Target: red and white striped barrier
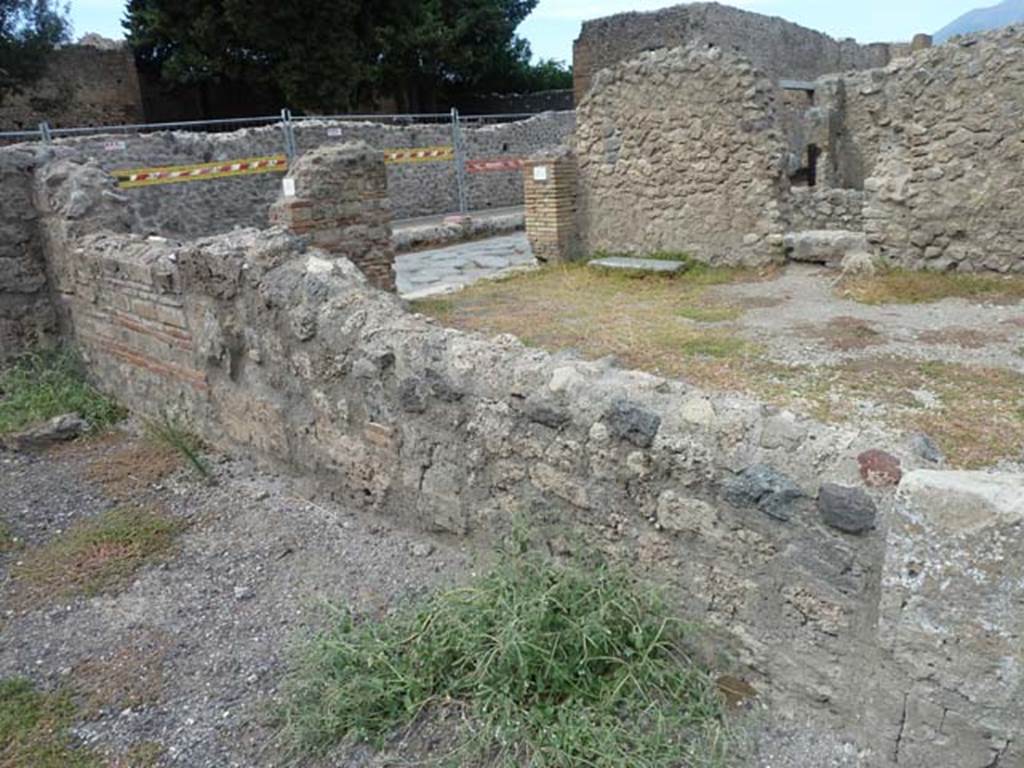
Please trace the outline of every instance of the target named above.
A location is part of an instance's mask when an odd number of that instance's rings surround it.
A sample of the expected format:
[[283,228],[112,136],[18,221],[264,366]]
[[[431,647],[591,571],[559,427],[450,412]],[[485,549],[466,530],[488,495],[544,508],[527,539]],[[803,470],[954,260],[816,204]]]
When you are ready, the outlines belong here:
[[514,171],[522,169],[524,162],[521,158],[501,158],[497,159],[468,160],[466,164],[466,170],[470,173],[497,172],[502,171]]
[[115,170],[110,173],[118,179],[120,188],[129,188],[204,180],[272,172],[287,172],[288,162],[285,155],[263,157],[178,166]]

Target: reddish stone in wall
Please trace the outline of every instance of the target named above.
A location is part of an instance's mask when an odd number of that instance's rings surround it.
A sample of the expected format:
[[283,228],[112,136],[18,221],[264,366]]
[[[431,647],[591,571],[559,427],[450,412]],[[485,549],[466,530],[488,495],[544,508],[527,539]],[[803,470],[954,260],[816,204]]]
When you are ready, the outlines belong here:
[[876,487],[894,486],[899,484],[902,478],[901,462],[897,457],[877,449],[872,449],[861,454],[858,458],[861,476],[869,486]]

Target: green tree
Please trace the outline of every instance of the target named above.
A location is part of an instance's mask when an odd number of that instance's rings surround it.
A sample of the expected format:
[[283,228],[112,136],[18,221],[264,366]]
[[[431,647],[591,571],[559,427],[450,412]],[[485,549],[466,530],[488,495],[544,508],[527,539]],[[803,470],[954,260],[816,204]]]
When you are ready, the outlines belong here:
[[128,37],[140,60],[159,68],[163,79],[176,83],[199,84],[231,79],[278,89],[292,107],[308,111],[346,111],[365,106],[379,97],[394,97],[400,108],[412,111],[434,110],[441,101],[480,90],[510,90],[546,81],[547,64],[537,74],[531,70],[529,45],[514,32],[536,5],[537,0],[298,0],[283,3],[278,0],[130,0],[125,25]]
[[55,46],[69,39],[70,27],[67,18],[67,8],[59,6],[50,0],[0,0],[0,103],[9,95],[20,92],[37,80],[45,72],[49,55]]

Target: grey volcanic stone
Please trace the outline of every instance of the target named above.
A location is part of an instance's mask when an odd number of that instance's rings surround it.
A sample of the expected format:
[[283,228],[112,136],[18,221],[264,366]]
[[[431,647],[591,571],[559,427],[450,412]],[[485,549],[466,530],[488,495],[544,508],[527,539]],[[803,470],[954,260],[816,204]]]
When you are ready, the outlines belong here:
[[847,255],[853,253],[864,253],[870,249],[865,233],[861,232],[838,230],[812,230],[786,233],[784,237],[784,246],[790,259],[803,262],[822,263],[838,267]]
[[923,433],[919,433],[912,436],[910,440],[910,447],[913,452],[921,458],[929,462],[937,464],[942,462],[945,458],[942,451],[931,437]]
[[807,495],[788,477],[774,468],[767,465],[755,465],[746,469],[736,477],[727,482],[725,488],[725,499],[735,506],[754,506],[768,516],[781,521],[788,521],[792,516],[793,506]]
[[530,421],[546,426],[553,429],[558,429],[567,424],[571,421],[571,416],[567,411],[549,403],[540,402],[529,404],[526,410],[526,414]]
[[453,403],[460,401],[464,396],[444,375],[433,369],[428,368],[424,372],[427,383],[432,393],[444,402]]
[[90,429],[90,424],[77,413],[71,413],[55,417],[46,422],[10,436],[4,441],[6,446],[13,450],[22,451],[33,451],[43,449],[57,443],[71,441]]
[[398,394],[400,407],[405,411],[411,413],[424,413],[427,409],[427,405],[430,392],[430,388],[421,378],[414,376],[402,381],[399,386]]
[[877,516],[877,508],[875,503],[866,492],[859,488],[846,487],[833,484],[824,484],[821,489],[818,500],[818,509],[825,523],[832,527],[849,534],[861,534],[874,528]]
[[661,417],[657,414],[647,410],[628,400],[620,399],[615,401],[605,415],[605,419],[612,434],[641,448],[647,448],[652,445],[661,423]]

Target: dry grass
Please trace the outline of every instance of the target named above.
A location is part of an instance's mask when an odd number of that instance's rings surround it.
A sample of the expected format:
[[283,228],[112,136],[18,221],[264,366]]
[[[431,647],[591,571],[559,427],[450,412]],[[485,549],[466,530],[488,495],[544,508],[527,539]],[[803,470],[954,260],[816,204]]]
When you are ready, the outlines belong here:
[[183,456],[172,447],[146,441],[129,443],[103,453],[90,461],[86,471],[87,479],[101,486],[109,497],[116,500],[128,499],[162,481],[183,467]]
[[955,346],[966,349],[980,349],[996,343],[1006,342],[1008,337],[1004,334],[993,331],[988,332],[969,328],[951,327],[924,332],[917,334],[917,340],[925,344]]
[[[829,367],[785,366],[771,361],[727,323],[741,309],[705,298],[709,286],[764,278],[762,273],[740,270],[711,270],[701,267],[681,276],[641,278],[597,272],[573,265],[546,269],[497,282],[478,284],[453,296],[418,303],[417,308],[451,326],[480,332],[513,334],[529,344],[555,350],[573,349],[591,360],[612,355],[624,366],[684,379],[706,388],[745,392],[783,406],[807,409],[820,419],[839,422],[862,417],[861,406],[868,405],[871,415],[899,429],[928,432],[940,445],[953,466],[982,467],[1005,458],[1019,458],[1024,444],[1024,376],[1005,370],[882,358],[865,359]],[[881,330],[855,318],[839,317],[824,325],[802,331],[840,351],[863,350],[886,342]],[[975,296],[984,292],[978,285],[1011,285],[1003,278],[925,274],[927,285],[974,285]],[[954,334],[941,341],[966,344],[975,340],[972,334]],[[879,284],[892,286],[902,279],[899,273],[886,273]],[[928,404],[912,394],[917,389],[935,400]]]
[[157,768],[160,764],[166,751],[162,745],[156,742],[146,741],[132,747],[123,755],[115,759],[107,768]]
[[27,551],[11,571],[14,582],[14,602],[22,606],[34,605],[47,600],[82,594],[93,595],[119,586],[129,579],[141,566],[158,558],[169,550],[184,524],[160,512],[139,508],[120,508],[80,523],[55,539]]
[[886,337],[868,322],[855,317],[841,316],[832,318],[826,324],[810,325],[803,331],[805,336],[821,339],[833,350],[842,351],[861,350],[873,346],[886,344]]
[[738,317],[742,309],[707,298],[707,289],[715,285],[764,279],[768,273],[751,269],[710,268],[698,265],[683,274],[669,277],[611,274],[579,265],[560,265],[498,281],[478,283],[454,296],[417,302],[416,309],[454,327],[476,331],[513,334],[529,345],[557,349],[574,348],[579,354],[592,359],[613,355],[625,365],[671,376],[695,376],[704,366],[718,372],[723,361],[742,361],[752,358],[757,349],[722,322]]
[[89,659],[78,664],[73,670],[75,696],[85,719],[97,719],[106,713],[117,712],[129,707],[135,709],[159,701],[164,682],[163,669],[169,646],[168,637],[152,632],[142,632],[133,637],[131,644],[117,648],[101,657]]
[[843,280],[838,289],[841,295],[859,302],[872,305],[929,303],[948,298],[954,298],[1001,303],[1009,303],[1024,300],[1024,278],[974,274],[914,271],[889,268],[873,276],[862,276]]
[[[807,404],[815,416],[825,421],[843,421],[857,416],[857,403],[875,403],[885,405],[888,421],[908,431],[923,431],[936,440],[952,465],[967,468],[981,468],[1005,458],[1018,458],[1024,448],[1024,376],[1008,370],[971,367],[950,363],[913,361],[888,358],[860,360],[824,369],[793,369],[786,384],[787,395],[780,399]],[[928,408],[914,392],[927,393],[935,398],[935,404]]]

